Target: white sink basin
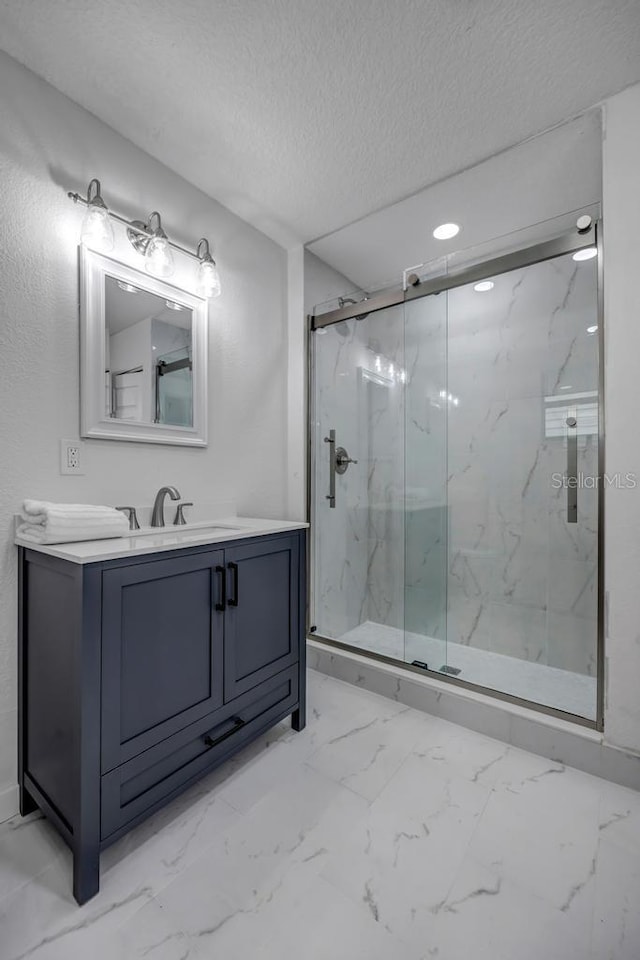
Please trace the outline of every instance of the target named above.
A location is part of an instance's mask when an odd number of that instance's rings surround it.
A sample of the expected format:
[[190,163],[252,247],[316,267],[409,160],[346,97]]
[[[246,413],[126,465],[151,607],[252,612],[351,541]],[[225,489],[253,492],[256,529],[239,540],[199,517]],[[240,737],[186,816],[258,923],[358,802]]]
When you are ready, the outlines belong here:
[[235,525],[227,523],[208,522],[205,521],[196,523],[189,523],[182,525],[176,525],[170,524],[163,527],[156,527],[146,526],[134,531],[130,531],[129,537],[137,537],[154,535],[169,536],[177,536],[181,537],[195,535],[204,535],[220,533],[227,531],[238,531],[246,528],[241,525]]

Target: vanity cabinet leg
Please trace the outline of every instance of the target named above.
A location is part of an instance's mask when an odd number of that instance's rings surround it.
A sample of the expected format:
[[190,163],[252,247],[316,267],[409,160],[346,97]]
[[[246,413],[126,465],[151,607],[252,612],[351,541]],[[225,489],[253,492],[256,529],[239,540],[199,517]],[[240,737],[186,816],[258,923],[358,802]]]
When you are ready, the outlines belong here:
[[73,891],[74,897],[80,906],[93,897],[99,891],[99,846],[75,850],[73,857]]
[[298,709],[294,710],[291,716],[292,729],[297,732],[302,731],[306,725],[306,713],[304,707],[301,705]]
[[21,816],[25,817],[38,809],[37,804],[22,782],[19,786],[19,809]]

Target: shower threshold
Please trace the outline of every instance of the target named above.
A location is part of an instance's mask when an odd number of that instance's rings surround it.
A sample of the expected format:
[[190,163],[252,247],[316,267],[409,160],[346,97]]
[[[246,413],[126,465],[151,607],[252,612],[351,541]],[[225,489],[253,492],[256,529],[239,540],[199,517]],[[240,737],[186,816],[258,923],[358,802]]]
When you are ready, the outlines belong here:
[[446,664],[434,671],[457,676],[471,683],[534,703],[553,708],[590,720],[596,719],[597,685],[596,678],[543,664],[532,662],[469,646],[449,642],[445,645],[443,641],[371,621],[366,621],[335,639],[351,646],[409,664],[416,660],[426,664],[441,664],[446,650]]

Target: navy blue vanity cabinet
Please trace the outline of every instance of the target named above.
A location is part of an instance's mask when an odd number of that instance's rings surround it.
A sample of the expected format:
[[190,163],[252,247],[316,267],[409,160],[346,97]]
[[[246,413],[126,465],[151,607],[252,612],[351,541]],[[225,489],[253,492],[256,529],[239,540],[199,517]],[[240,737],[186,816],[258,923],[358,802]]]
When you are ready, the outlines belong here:
[[246,692],[272,675],[292,666],[298,660],[298,644],[296,639],[300,631],[300,614],[297,594],[291,587],[300,564],[299,551],[300,539],[294,535],[277,539],[266,539],[262,542],[249,545],[240,544],[225,551],[227,571],[230,576],[230,583],[225,620],[225,655],[224,694],[226,702]]
[[223,598],[224,551],[218,551],[178,556],[104,570],[102,576],[102,772],[106,772],[135,756],[196,720],[223,706],[224,621]]
[[19,586],[19,778],[21,814],[40,808],[68,842],[74,854],[74,895],[81,904],[98,892],[100,851],[284,717],[291,715],[294,730],[305,727],[305,530],[294,531],[97,563],[80,564],[21,547]]

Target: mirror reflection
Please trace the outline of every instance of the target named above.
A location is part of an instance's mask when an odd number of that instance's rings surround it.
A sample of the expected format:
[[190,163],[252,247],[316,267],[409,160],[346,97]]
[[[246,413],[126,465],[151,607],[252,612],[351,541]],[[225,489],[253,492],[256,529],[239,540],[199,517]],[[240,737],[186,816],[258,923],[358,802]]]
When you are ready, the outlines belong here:
[[105,394],[106,416],[114,419],[188,427],[193,427],[192,309],[181,301],[165,299],[121,279],[106,275],[105,280]]

